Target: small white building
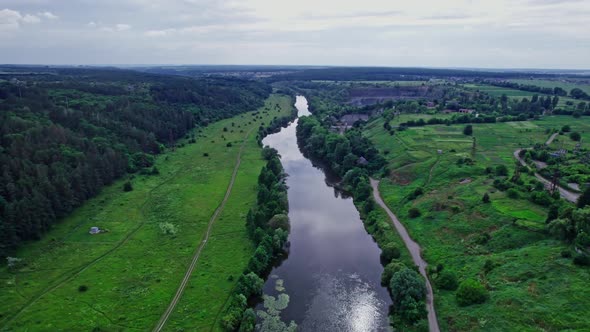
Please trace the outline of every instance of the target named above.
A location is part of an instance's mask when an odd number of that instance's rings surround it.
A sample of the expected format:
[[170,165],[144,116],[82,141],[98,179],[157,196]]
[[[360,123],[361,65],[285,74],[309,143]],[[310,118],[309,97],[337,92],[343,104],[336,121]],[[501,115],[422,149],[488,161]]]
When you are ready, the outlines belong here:
[[100,233],[100,231],[99,227],[91,227],[89,233],[92,234],[96,234]]

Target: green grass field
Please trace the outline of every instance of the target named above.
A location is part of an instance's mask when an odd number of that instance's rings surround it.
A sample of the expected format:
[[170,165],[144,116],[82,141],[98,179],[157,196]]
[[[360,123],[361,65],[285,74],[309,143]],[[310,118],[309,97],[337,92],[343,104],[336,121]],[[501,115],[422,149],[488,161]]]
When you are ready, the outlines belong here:
[[568,82],[557,81],[551,80],[539,80],[513,79],[508,81],[512,82],[527,85],[532,85],[549,88],[560,87],[569,93],[573,88],[579,88],[589,94],[590,94],[590,85],[586,84],[579,84]]
[[[491,124],[473,124],[473,131],[478,143],[475,152],[472,151],[472,139],[462,134],[463,125],[441,125],[410,128],[391,136],[383,128],[383,119],[376,119],[366,126],[365,135],[371,139],[388,160],[392,174],[381,182],[380,189],[383,198],[406,226],[410,234],[423,247],[423,256],[430,266],[443,265],[445,270],[455,271],[460,281],[469,278],[479,279],[489,291],[491,297],[483,304],[461,307],[457,304],[454,291],[435,289],[435,302],[441,328],[445,331],[581,331],[590,326],[590,318],[587,314],[590,303],[590,290],[587,286],[590,270],[573,265],[571,259],[561,257],[561,251],[572,250],[560,241],[553,239],[543,232],[548,210],[525,199],[511,199],[492,186],[493,179],[484,174],[485,167],[503,164],[513,171],[515,163],[512,153],[517,148],[543,142],[549,137],[545,130],[567,124],[580,131],[590,129],[590,119],[584,117],[575,121],[572,117],[556,116],[533,122],[514,122]],[[421,216],[413,219],[408,217],[408,210],[412,207],[420,208]],[[457,160],[468,157],[474,159],[475,165],[458,165]],[[415,199],[409,197],[417,187],[424,187],[424,194]],[[483,204],[480,199],[486,191],[490,195],[491,203]],[[483,265],[489,260],[493,265],[493,269],[486,271]],[[523,174],[522,179],[527,182],[533,178]],[[486,241],[481,240],[482,233],[491,237]]]
[[[482,91],[488,94],[495,97],[500,97],[504,94],[511,99],[518,100],[522,100],[523,98],[527,98],[530,100],[532,96],[536,94],[540,96],[548,96],[548,95],[526,91],[508,88],[482,84],[465,84],[463,85],[465,88]],[[577,105],[580,101],[572,98],[566,97],[559,97],[558,107],[564,107],[562,108],[571,107],[566,105],[566,101],[570,101]]]
[[[183,297],[168,323],[167,330],[201,330],[217,329],[216,319],[237,279],[246,265],[253,250],[244,225],[246,213],[255,202],[257,177],[264,164],[256,139],[257,129],[263,123],[268,124],[273,117],[289,115],[293,106],[289,96],[273,95],[265,102],[271,111],[257,113],[251,112],[212,124],[197,134],[197,143],[184,146],[159,156],[156,163],[161,175],[152,176],[136,175],[132,180],[134,190],[126,193],[121,190],[124,179],[106,188],[46,234],[42,240],[25,245],[16,255],[26,264],[15,271],[0,269],[0,330],[52,331],[129,330],[145,331],[153,327],[170,302],[205,231],[210,217],[222,200],[230,180],[240,146],[244,142],[241,165],[228,203],[213,227],[212,236],[204,250]],[[177,229],[176,235],[165,235],[160,228],[162,222],[172,223]],[[108,233],[89,235],[88,230],[92,226],[108,229]],[[278,102],[280,110],[273,108]]]

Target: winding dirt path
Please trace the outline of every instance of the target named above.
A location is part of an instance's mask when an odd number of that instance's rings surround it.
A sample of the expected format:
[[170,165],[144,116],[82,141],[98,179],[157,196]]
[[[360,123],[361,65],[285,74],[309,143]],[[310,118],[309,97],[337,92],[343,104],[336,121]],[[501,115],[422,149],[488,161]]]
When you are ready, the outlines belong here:
[[411,256],[413,261],[418,267],[421,274],[425,279],[427,292],[426,297],[426,302],[428,313],[429,332],[439,332],[440,330],[437,319],[434,303],[434,299],[433,290],[430,281],[426,272],[427,263],[423,259],[421,256],[421,249],[418,243],[415,242],[409,235],[405,227],[401,223],[395,215],[383,201],[380,195],[378,186],[380,182],[371,178],[370,182],[373,189],[373,196],[375,200],[387,213],[397,231],[404,242]]
[[[573,203],[576,203],[580,195],[580,194],[571,191],[558,185],[557,188],[562,198]],[[526,161],[519,156],[521,151],[530,149],[532,148],[526,148],[524,149],[518,149],[514,151],[513,155],[519,162],[523,166],[527,166]],[[551,182],[538,173],[536,171],[534,174],[536,178],[544,184],[546,188],[551,187]],[[545,145],[550,145],[555,138],[559,133],[555,133],[546,141]]]
[[161,331],[181,298],[193,272],[203,250],[209,239],[212,227],[217,218],[223,209],[231,193],[241,162],[241,156],[248,137],[252,130],[252,128],[246,135],[242,143],[237,157],[232,176],[223,199],[211,217],[209,221],[206,233],[204,238],[201,242],[192,258],[191,262],[185,273],[185,274],[177,290],[168,307],[161,317],[157,324],[152,331],[157,332]]

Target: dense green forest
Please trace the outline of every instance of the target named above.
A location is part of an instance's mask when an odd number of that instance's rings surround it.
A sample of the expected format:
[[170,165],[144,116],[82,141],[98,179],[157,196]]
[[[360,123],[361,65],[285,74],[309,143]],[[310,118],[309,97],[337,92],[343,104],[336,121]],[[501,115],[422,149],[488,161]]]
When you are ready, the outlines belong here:
[[361,81],[365,80],[374,81],[380,81],[387,80],[391,81],[402,80],[417,80],[433,78],[449,78],[453,77],[472,78],[504,78],[535,77],[539,78],[546,77],[553,77],[556,75],[550,74],[544,74],[517,72],[503,72],[483,71],[455,69],[417,68],[367,67],[328,67],[330,68],[308,69],[271,77],[271,81],[292,80],[326,80],[349,81]]
[[196,126],[205,126],[211,122],[260,107],[270,92],[270,88],[262,83],[232,79],[194,79],[147,74],[115,69],[65,69],[27,68],[20,71],[11,68],[11,72],[3,71],[0,82],[0,215],[0,256],[6,256],[23,241],[37,239],[60,218],[66,215],[89,198],[95,196],[103,186],[126,174],[141,171],[157,172],[152,166],[155,154],[162,152],[165,147],[174,145],[177,139],[190,135],[192,143],[197,138],[188,132]]

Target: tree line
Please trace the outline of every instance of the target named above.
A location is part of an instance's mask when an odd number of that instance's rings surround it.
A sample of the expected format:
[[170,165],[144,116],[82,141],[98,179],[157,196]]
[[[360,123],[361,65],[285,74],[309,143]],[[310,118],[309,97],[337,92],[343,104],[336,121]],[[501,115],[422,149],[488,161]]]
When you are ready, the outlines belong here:
[[22,75],[17,72],[13,78],[0,84],[0,257],[6,256],[24,241],[39,239],[55,222],[98,193],[102,187],[125,175],[152,166],[156,155],[179,139],[187,136],[192,128],[262,106],[270,90],[265,84],[235,80],[208,80],[203,82],[191,79],[150,75],[120,70],[81,70],[69,69],[49,75]]
[[[557,86],[553,88],[547,87],[541,87],[536,85],[528,84],[522,84],[513,82],[505,81],[490,81],[492,82],[487,82],[488,84],[500,87],[505,87],[524,91],[535,92],[544,94],[564,97],[568,96],[568,91],[562,88]],[[575,99],[579,99],[590,100],[590,96],[586,92],[579,88],[574,88],[569,91],[569,96]]]
[[267,161],[266,166],[262,169],[258,178],[257,204],[248,212],[246,219],[246,228],[250,238],[256,246],[254,254],[251,258],[246,269],[239,279],[232,293],[230,301],[225,310],[221,322],[222,327],[227,331],[254,331],[256,324],[256,316],[254,310],[248,307],[248,300],[262,295],[262,290],[264,283],[264,278],[278,258],[282,256],[289,232],[289,228],[287,189],[285,182],[286,175],[282,167],[278,153],[275,149],[265,147],[262,152],[263,158]]

